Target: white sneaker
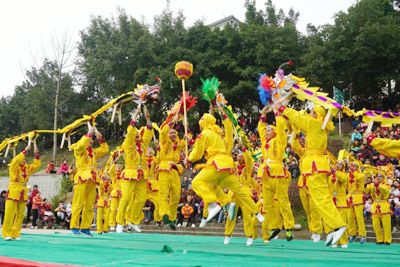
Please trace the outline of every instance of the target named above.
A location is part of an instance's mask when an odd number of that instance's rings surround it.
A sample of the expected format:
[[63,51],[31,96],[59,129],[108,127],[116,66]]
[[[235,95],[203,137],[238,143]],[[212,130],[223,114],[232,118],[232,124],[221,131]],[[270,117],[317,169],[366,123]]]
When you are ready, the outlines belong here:
[[267,244],[271,242],[267,239],[265,240],[264,241],[265,244]]
[[194,228],[197,226],[194,224],[192,224],[191,227]]
[[338,231],[333,232],[333,234],[332,243],[335,244],[337,243],[346,230],[346,227],[342,227],[337,230]]
[[115,227],[111,226],[110,229],[110,231],[115,231],[117,229]]
[[256,218],[258,219],[259,223],[262,223],[264,221],[264,217],[261,213],[257,213]]
[[338,247],[337,244],[335,244],[330,246],[333,248],[337,248]]
[[203,219],[202,217],[201,222],[199,226],[200,228],[205,227],[205,226],[207,222],[207,221],[204,217]]
[[226,236],[225,235],[224,241],[224,245],[228,245],[230,242],[230,237]]
[[119,223],[116,228],[116,233],[122,233],[123,231],[123,225],[119,225]]
[[182,227],[187,227],[187,222],[183,222]]
[[20,241],[21,241],[21,237],[16,237],[18,238],[13,238],[13,240]]
[[34,226],[30,226],[30,229],[34,229]]
[[181,226],[180,222],[177,226],[177,227],[181,227]]
[[252,246],[253,242],[253,238],[247,238],[246,245],[247,246]]
[[12,237],[5,237],[4,240],[7,241],[11,241],[12,239]]
[[141,233],[142,231],[138,225],[134,224],[130,224],[131,229],[138,233]]
[[221,206],[215,203],[211,203],[210,205],[209,203],[208,212],[208,216],[206,220],[206,222],[208,222],[212,220],[220,211],[221,210]]
[[393,227],[392,231],[393,233],[398,231],[396,227]]
[[318,243],[319,242],[321,238],[319,234],[313,234],[313,241],[314,243]]
[[277,235],[277,236],[272,239],[276,240],[279,239],[279,235]]
[[315,235],[314,232],[311,236],[311,240],[314,240]]
[[341,245],[341,248],[347,249],[348,248],[348,244],[345,244]]
[[327,235],[325,244],[326,246],[330,246],[333,242],[332,243],[333,236],[333,232],[332,232]]

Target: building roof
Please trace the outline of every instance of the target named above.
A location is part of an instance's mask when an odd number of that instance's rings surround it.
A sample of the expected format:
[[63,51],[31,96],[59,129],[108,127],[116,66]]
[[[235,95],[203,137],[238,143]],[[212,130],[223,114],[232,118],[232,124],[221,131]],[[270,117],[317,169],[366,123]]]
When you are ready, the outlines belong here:
[[242,22],[241,21],[237,19],[237,18],[232,15],[229,16],[224,18],[212,23],[207,26],[211,27],[215,27],[223,23],[232,19],[236,21],[238,24]]

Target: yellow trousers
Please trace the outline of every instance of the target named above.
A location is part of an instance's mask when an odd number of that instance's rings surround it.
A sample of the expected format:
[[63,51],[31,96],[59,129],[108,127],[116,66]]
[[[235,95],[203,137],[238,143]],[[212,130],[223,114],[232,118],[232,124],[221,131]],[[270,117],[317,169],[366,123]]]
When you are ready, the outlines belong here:
[[[215,191],[217,196],[218,200],[219,203],[222,207],[226,205],[230,202],[232,202],[232,199],[230,195],[224,192],[222,188],[218,186],[209,187],[211,188],[209,189]],[[204,202],[203,213],[203,217],[206,218],[208,217],[208,204],[210,203]]]
[[24,201],[6,200],[5,207],[5,214],[4,221],[2,227],[2,234],[3,238],[8,237],[16,238],[20,237],[22,224],[24,217],[26,202]]
[[153,218],[154,216],[154,221],[158,222],[162,219],[160,214],[159,209],[160,196],[159,191],[154,191],[156,192],[148,192],[147,195],[147,199],[153,203],[155,208],[154,211]]
[[74,185],[74,193],[72,203],[72,214],[70,226],[71,229],[89,229],[92,224],[94,217],[94,206],[96,199],[96,183],[92,181],[85,181],[87,182],[79,183]]
[[238,180],[234,175],[229,172],[225,172],[219,171],[212,167],[206,167],[201,170],[196,176],[193,180],[192,185],[193,190],[203,199],[205,203],[214,203],[219,201],[218,197],[215,191],[210,190],[210,187],[217,185],[221,188],[226,188],[233,192],[237,200],[242,204],[243,212],[248,212],[251,214],[259,212],[257,206],[246,190],[242,188]]
[[[342,236],[338,242],[339,245],[343,245],[348,244],[348,233],[349,232],[345,231]],[[342,218],[346,223],[347,221],[348,208],[338,208],[338,210]]]
[[265,219],[268,223],[268,227],[271,229],[280,229],[282,226],[277,224],[276,216],[273,211],[274,197],[278,199],[277,208],[281,217],[282,215],[284,229],[294,229],[294,219],[288,194],[288,190],[290,182],[290,179],[286,178],[282,179],[274,178],[269,178],[263,179],[262,190],[264,205],[266,212]]
[[175,221],[177,216],[177,211],[180,198],[181,194],[181,186],[180,177],[177,171],[173,169],[169,171],[160,171],[158,176],[160,197],[159,201],[159,213],[161,216],[168,215],[169,221]]
[[[243,209],[242,212],[243,222],[244,232],[247,238],[257,238],[257,223],[256,221],[256,226],[253,225],[253,214],[249,213],[247,209]],[[237,216],[235,216],[233,220],[231,220],[228,215],[225,227],[225,236],[230,236],[233,234],[236,224]],[[241,203],[238,201],[236,201],[235,214],[237,214],[239,207],[241,207]]]
[[147,187],[146,182],[143,178],[138,181],[134,180],[123,180],[120,182],[122,195],[121,199],[119,203],[117,214],[116,218],[117,224],[124,225],[126,219],[128,223],[139,224],[138,218],[139,218],[146,200],[146,193]]
[[351,236],[356,236],[357,234],[357,229],[358,231],[358,236],[361,237],[366,237],[366,231],[363,213],[364,205],[355,205],[355,206],[348,208],[347,218],[348,228],[348,234]]
[[392,241],[391,217],[390,214],[382,214],[384,215],[377,214],[373,214],[372,217],[372,224],[376,237],[376,242],[379,243],[383,242],[386,243],[391,243]]
[[116,225],[116,217],[119,204],[120,200],[120,198],[118,197],[112,197],[111,202],[110,209],[109,222],[109,226],[111,227],[115,227]]
[[332,197],[328,189],[328,174],[322,173],[315,173],[307,177],[307,182],[311,199],[315,205],[319,214],[324,222],[332,229],[336,229],[347,225],[342,218],[332,199]]
[[318,212],[316,205],[312,202],[308,189],[309,188],[299,188],[299,193],[303,208],[305,211],[307,218],[309,231],[313,233],[320,234],[322,233],[322,222],[321,217]]
[[109,230],[109,221],[110,211],[110,207],[98,207],[97,210],[96,227],[96,231],[97,233],[108,232]]

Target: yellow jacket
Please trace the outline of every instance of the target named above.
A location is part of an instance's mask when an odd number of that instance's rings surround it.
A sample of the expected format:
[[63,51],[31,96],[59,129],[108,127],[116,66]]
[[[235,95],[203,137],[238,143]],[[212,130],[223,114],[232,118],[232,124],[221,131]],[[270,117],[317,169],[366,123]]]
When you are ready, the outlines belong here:
[[98,194],[97,207],[110,207],[111,203],[111,200],[112,186],[109,180],[105,180],[103,178],[100,182],[98,189]]
[[348,193],[347,197],[349,206],[362,205],[364,204],[363,199],[365,175],[361,172],[355,171],[350,171],[348,174],[348,187],[347,189]]
[[19,201],[28,201],[28,189],[26,186],[30,176],[34,173],[37,172],[41,165],[38,153],[31,164],[27,164],[25,161],[26,157],[25,157],[27,152],[24,150],[13,158],[9,166],[9,183],[7,199]]
[[174,169],[178,171],[181,174],[183,171],[183,167],[179,164],[181,151],[184,146],[184,141],[180,140],[178,135],[174,143],[169,136],[170,129],[171,129],[169,125],[163,125],[160,130],[160,148],[159,155],[160,163],[158,167],[158,171],[170,171]]
[[244,186],[251,188],[255,187],[255,181],[252,177],[252,172],[253,160],[250,152],[246,150],[242,152],[242,155],[244,159],[244,164],[240,164],[236,161],[236,168],[235,173],[238,178],[241,185]]
[[159,186],[158,181],[156,178],[156,169],[155,171],[156,163],[156,158],[153,156],[146,156],[145,161],[146,162],[144,172],[144,176],[147,182],[148,193],[149,192],[156,192],[159,190]]
[[264,160],[260,167],[258,171],[259,172],[258,176],[262,178],[262,172],[267,172],[268,177],[273,178],[287,178],[287,172],[284,166],[283,162],[284,156],[284,152],[287,145],[287,137],[285,132],[286,124],[284,119],[280,116],[276,116],[276,129],[275,127],[276,136],[270,140],[267,140],[267,130],[266,119],[265,117],[261,117],[258,124],[258,129],[262,145],[262,151]]
[[372,147],[380,153],[385,155],[389,157],[400,159],[400,140],[394,140],[383,138],[374,138],[370,144]]
[[389,197],[390,193],[390,185],[389,185],[384,182],[383,182],[378,185],[376,185],[372,183],[367,185],[366,189],[365,187],[365,192],[369,194],[373,200],[373,203],[371,209],[372,214],[381,215],[387,214],[391,214],[390,205],[391,204],[387,201]]
[[122,197],[121,184],[120,185],[121,177],[121,171],[117,171],[116,168],[116,163],[111,163],[111,164],[108,170],[110,177],[112,185],[111,197],[120,198]]
[[234,143],[234,131],[232,122],[230,121],[226,115],[224,115],[222,123],[223,123],[225,135],[224,136],[224,141],[227,153],[231,153],[233,149]]
[[305,145],[305,151],[302,158],[300,166],[300,170],[303,175],[310,175],[317,172],[330,174],[330,167],[327,152],[328,129],[323,130],[321,129],[323,122],[323,120],[319,118],[315,118],[310,115],[300,113],[300,112],[290,108],[286,108],[281,112],[289,121],[292,126],[302,132],[306,134]]
[[85,182],[89,180],[92,180],[99,184],[100,180],[97,174],[96,165],[97,167],[97,160],[103,157],[108,153],[109,149],[108,145],[104,140],[100,140],[100,146],[93,149],[90,145],[91,135],[84,135],[79,141],[71,145],[71,148],[74,152],[76,167],[77,171],[74,177],[74,184]]
[[[136,128],[132,122],[128,127],[126,136],[124,141],[121,146],[121,149],[124,151],[123,156],[124,154],[125,167],[122,173],[121,178],[125,180],[139,180],[143,175],[143,169],[145,165],[145,155],[148,147],[151,141],[153,134],[151,126],[145,127],[139,132],[137,128]],[[137,141],[136,138],[138,134],[142,135],[141,141]]]
[[207,161],[207,167],[212,167],[220,171],[228,171],[233,172],[235,165],[233,160],[230,154],[226,149],[225,143],[219,133],[217,133],[210,129],[204,129],[201,133],[197,138],[188,159],[192,162],[195,162],[199,160],[204,156]]
[[333,200],[337,208],[347,208],[347,199],[346,195],[347,189],[347,173],[342,171],[333,171],[331,175],[328,183],[328,187],[331,194],[332,194]]

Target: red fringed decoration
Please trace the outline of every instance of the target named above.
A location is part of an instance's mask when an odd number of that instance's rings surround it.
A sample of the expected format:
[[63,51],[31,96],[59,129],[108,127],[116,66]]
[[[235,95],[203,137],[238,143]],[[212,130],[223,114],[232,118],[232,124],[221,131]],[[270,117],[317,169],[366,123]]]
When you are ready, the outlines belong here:
[[271,90],[271,89],[276,87],[276,86],[272,78],[266,75],[261,78],[260,84],[264,90],[272,91]]
[[[188,112],[197,102],[197,98],[189,95],[189,92],[185,92],[186,96],[186,108]],[[180,108],[179,113],[183,114],[184,112],[183,96],[181,96],[180,103]]]

